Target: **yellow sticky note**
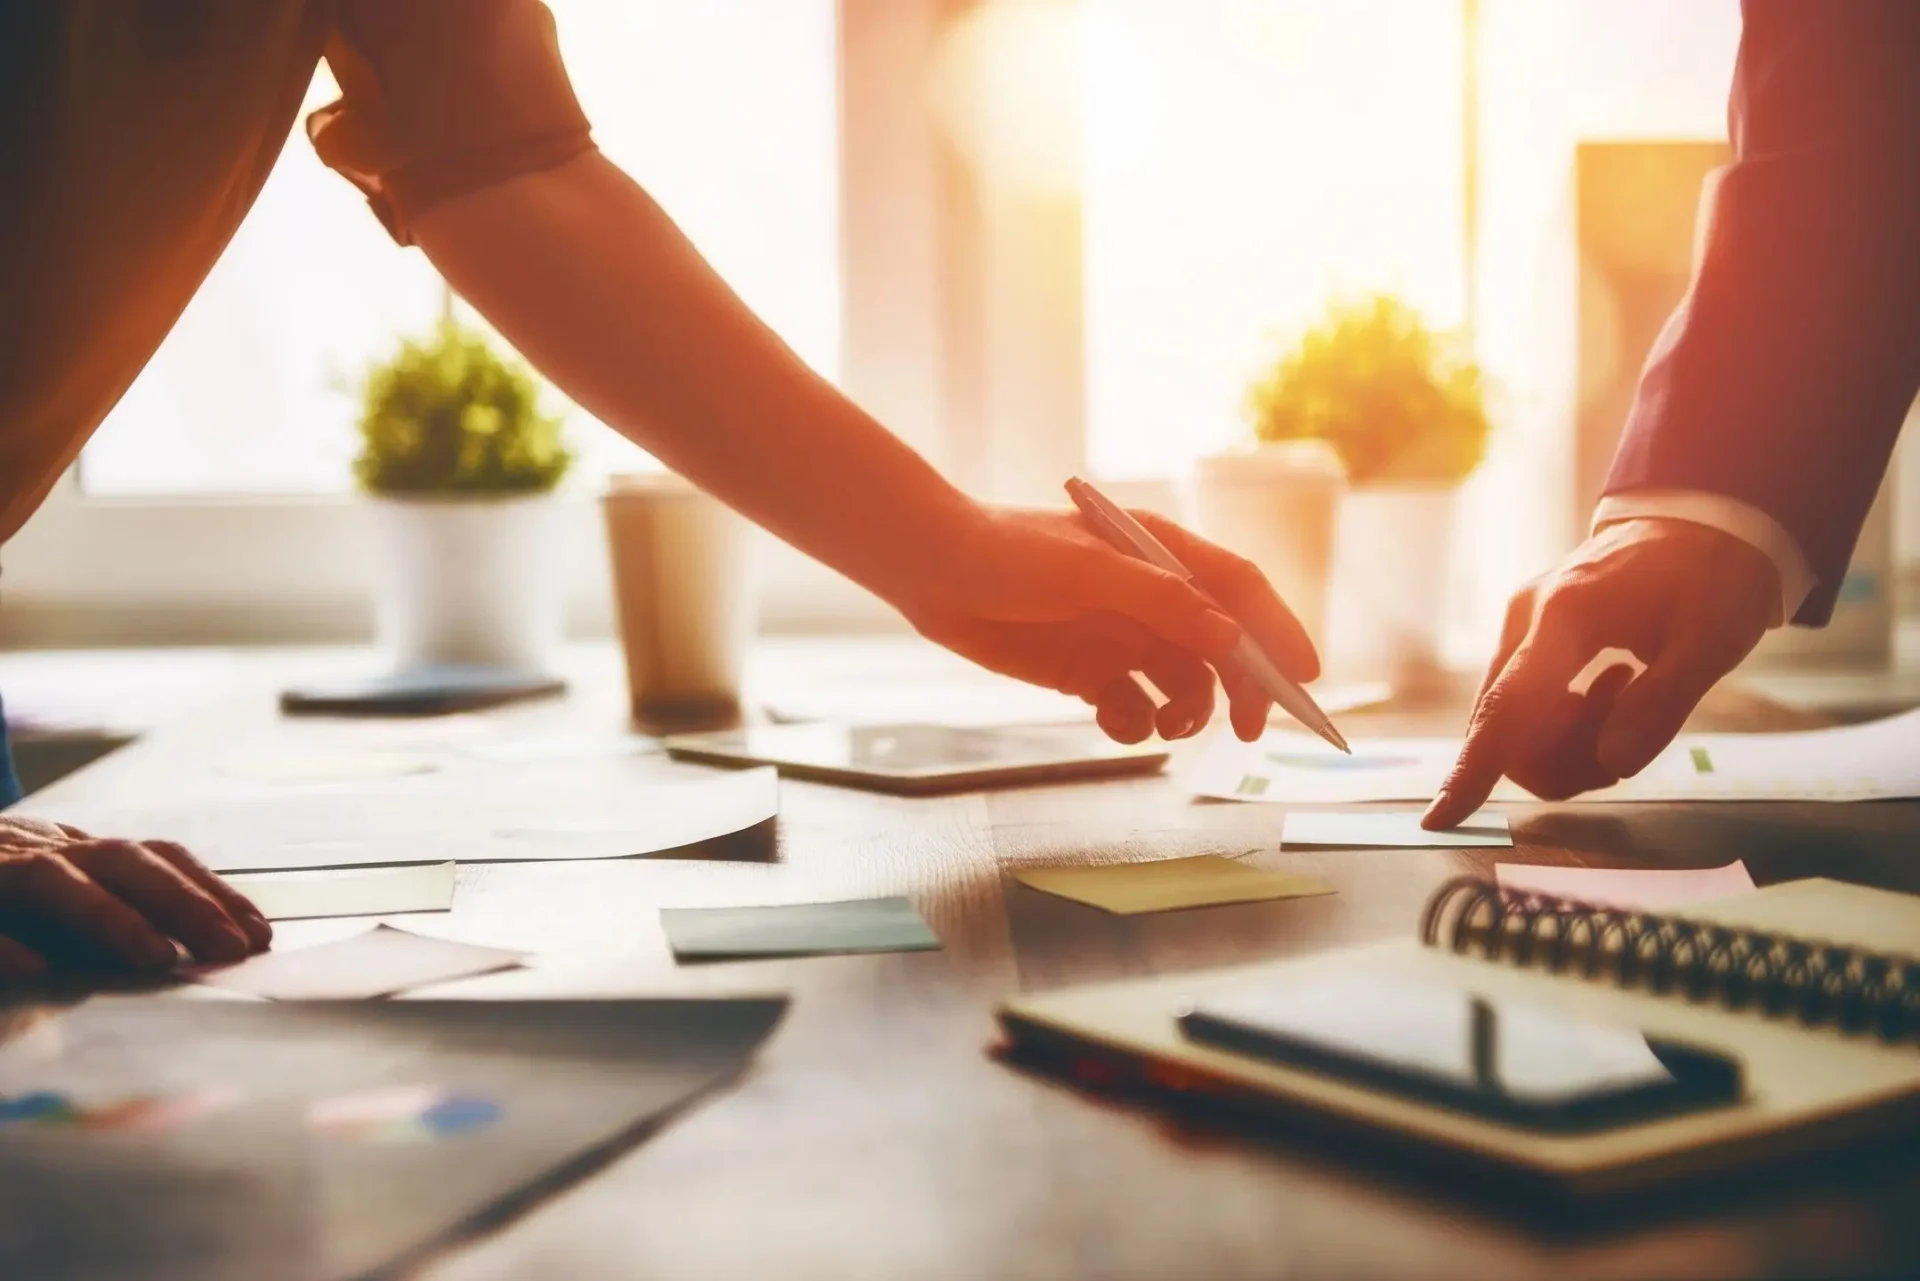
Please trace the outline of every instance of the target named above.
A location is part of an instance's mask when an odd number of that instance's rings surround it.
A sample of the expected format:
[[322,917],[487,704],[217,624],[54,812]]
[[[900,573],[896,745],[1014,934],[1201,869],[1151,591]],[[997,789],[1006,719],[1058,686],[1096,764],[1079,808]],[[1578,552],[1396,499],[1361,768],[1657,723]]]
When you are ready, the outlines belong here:
[[1334,887],[1307,877],[1258,869],[1219,856],[1207,855],[1144,863],[1027,869],[1013,873],[1016,880],[1034,889],[1080,902],[1117,914],[1128,915],[1223,904],[1331,894]]

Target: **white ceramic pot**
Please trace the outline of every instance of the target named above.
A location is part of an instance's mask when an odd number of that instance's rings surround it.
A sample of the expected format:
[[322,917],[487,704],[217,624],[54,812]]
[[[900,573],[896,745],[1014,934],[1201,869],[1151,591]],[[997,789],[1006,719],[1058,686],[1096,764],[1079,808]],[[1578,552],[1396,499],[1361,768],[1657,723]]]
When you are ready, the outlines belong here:
[[1454,485],[1355,487],[1342,500],[1336,543],[1327,662],[1330,672],[1345,678],[1386,679],[1405,689],[1436,679],[1442,669],[1440,645],[1447,605],[1458,488]]
[[557,568],[557,505],[550,495],[491,498],[374,498],[367,506],[375,528],[375,613],[377,638],[400,671],[438,663],[472,663],[545,670],[560,640],[566,576]]
[[1319,647],[1325,636],[1327,599],[1337,521],[1346,480],[1337,455],[1322,442],[1302,441],[1270,444],[1196,460],[1192,480],[1192,506],[1196,527],[1208,538],[1244,556],[1259,566]]

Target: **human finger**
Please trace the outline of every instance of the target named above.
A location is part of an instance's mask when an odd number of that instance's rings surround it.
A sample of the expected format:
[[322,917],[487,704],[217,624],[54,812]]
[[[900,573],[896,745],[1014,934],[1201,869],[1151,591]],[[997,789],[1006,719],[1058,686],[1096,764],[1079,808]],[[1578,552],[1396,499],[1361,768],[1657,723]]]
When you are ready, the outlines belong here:
[[1171,740],[1187,737],[1206,725],[1213,712],[1215,679],[1212,669],[1190,652],[1163,643],[1153,649],[1143,667],[1144,674],[1168,700],[1155,714],[1156,725],[1162,737]]
[[1554,714],[1549,717],[1534,744],[1507,771],[1507,777],[1534,795],[1546,800],[1558,800],[1612,785],[1620,778],[1599,758],[1596,741],[1621,692],[1635,678],[1632,668],[1617,664],[1600,673],[1582,693],[1566,692]]
[[1155,708],[1150,698],[1128,675],[1115,679],[1098,697],[1096,720],[1102,730],[1115,740],[1125,744],[1140,743],[1152,735],[1155,723]]
[[209,869],[185,847],[175,842],[162,840],[147,840],[141,844],[191,881],[216,901],[242,930],[254,950],[264,950],[271,942],[273,935],[272,926],[257,907],[223,878]]
[[38,977],[45,972],[46,963],[43,957],[25,944],[0,935],[0,982],[18,982]]
[[1537,596],[1537,584],[1528,584],[1510,598],[1504,614],[1501,633],[1494,658],[1488,667],[1475,697],[1476,707],[1506,666],[1532,626]]
[[1132,556],[1102,546],[1100,555],[1086,571],[1073,573],[1064,589],[1075,606],[1084,610],[1106,611],[1130,619],[1161,639],[1209,658],[1228,654],[1241,636],[1241,627],[1187,579]]
[[96,884],[142,914],[148,921],[189,948],[196,958],[212,963],[242,960],[252,949],[246,934],[213,897],[154,852],[133,841],[108,839],[77,843],[66,849],[66,856]]
[[1741,661],[1752,647],[1693,626],[1674,636],[1620,696],[1597,736],[1597,756],[1620,777],[1629,777],[1641,771],[1673,741],[1699,702],[1723,676]]
[[60,852],[36,850],[17,854],[0,863],[0,897],[15,916],[24,915],[66,932],[112,958],[135,967],[153,969],[170,967],[177,959],[176,945],[136,910],[101,887]]
[[1321,672],[1318,655],[1305,629],[1256,564],[1154,513],[1143,511],[1134,514],[1180,561],[1193,571],[1199,583],[1246,631],[1288,677],[1299,682],[1315,680]]
[[0,849],[9,848],[37,847],[62,844],[68,839],[62,826],[45,820],[22,817],[5,816],[0,818]]
[[1525,638],[1477,704],[1461,754],[1422,819],[1422,826],[1435,830],[1451,828],[1479,809],[1487,800],[1503,775],[1521,758],[1556,711],[1569,684],[1584,669],[1593,652],[1583,620],[1577,617],[1576,606],[1570,603],[1561,609],[1545,607]]
[[1237,738],[1244,742],[1255,742],[1265,733],[1273,704],[1270,698],[1252,677],[1231,664],[1218,667],[1221,684],[1228,697],[1230,722]]

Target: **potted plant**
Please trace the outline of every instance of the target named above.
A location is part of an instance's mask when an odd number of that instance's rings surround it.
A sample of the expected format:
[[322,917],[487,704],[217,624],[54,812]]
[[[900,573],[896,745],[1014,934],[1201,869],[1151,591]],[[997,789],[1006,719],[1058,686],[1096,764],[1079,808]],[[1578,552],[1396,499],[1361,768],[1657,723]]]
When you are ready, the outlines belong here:
[[1480,368],[1452,337],[1432,331],[1412,308],[1387,294],[1335,302],[1251,391],[1249,403],[1261,441],[1321,441],[1339,456],[1348,479],[1335,542],[1329,664],[1409,682],[1438,671],[1439,623],[1444,603],[1457,488],[1482,460],[1490,430]]
[[519,360],[498,354],[483,334],[459,324],[448,309],[430,337],[403,340],[393,356],[370,371],[364,385],[356,479],[371,502],[376,529],[376,632],[401,671],[438,663],[469,663],[540,669],[560,639],[564,576],[556,571],[555,488],[573,460],[563,441],[561,419],[541,411],[539,385]]

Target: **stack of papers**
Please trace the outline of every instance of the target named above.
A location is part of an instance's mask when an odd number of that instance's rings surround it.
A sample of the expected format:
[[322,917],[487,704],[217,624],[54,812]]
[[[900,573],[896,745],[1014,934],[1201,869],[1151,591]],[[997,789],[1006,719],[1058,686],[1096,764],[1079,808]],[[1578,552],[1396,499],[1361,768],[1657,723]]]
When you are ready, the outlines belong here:
[[779,782],[775,770],[764,768],[632,787],[596,801],[588,818],[565,796],[531,795],[506,790],[486,798],[462,791],[457,801],[431,789],[381,795],[378,806],[359,805],[351,794],[299,795],[267,799],[251,798],[142,808],[112,807],[83,812],[70,808],[52,817],[93,832],[162,832],[190,849],[216,872],[261,871],[419,863],[604,859],[657,854],[739,833],[778,816]]
[[[1717,801],[1857,801],[1920,797],[1920,710],[1868,724],[1789,733],[1688,735],[1680,738],[1637,777],[1579,798],[1583,802]],[[1239,801],[1292,803],[1410,801],[1431,799],[1452,768],[1462,745],[1458,739],[1355,739],[1351,755],[1343,755],[1313,737],[1297,733],[1270,733],[1254,744],[1242,744],[1226,733],[1211,740],[1186,779],[1194,795]],[[1531,800],[1525,790],[1505,781],[1493,794],[1493,800]]]
[[249,899],[269,921],[397,914],[451,910],[457,869],[453,862],[433,864],[232,875],[226,880]]

